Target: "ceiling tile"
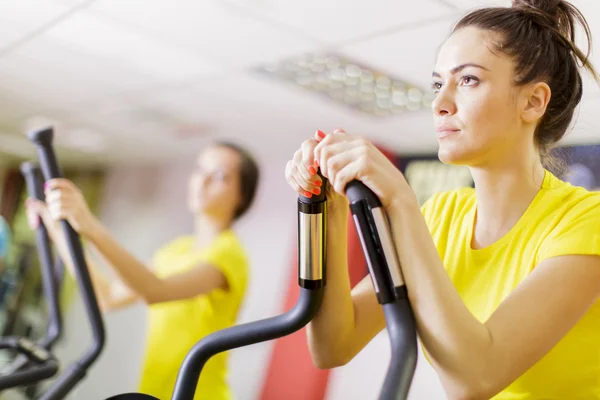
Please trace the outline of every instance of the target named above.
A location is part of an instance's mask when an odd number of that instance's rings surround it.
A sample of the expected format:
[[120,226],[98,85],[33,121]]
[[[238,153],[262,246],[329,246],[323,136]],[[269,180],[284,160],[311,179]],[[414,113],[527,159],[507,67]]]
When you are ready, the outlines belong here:
[[35,0],[0,0],[0,23],[11,22],[27,28],[35,28],[46,23],[68,11],[69,7],[55,2]]
[[437,49],[448,35],[457,19],[456,17],[441,19],[434,23],[426,24],[383,36],[370,40],[362,41],[356,44],[342,47],[341,51],[348,56],[361,60],[373,69],[390,75],[395,78],[410,82],[428,90],[431,82],[431,72],[434,68]]
[[82,54],[100,58],[107,61],[153,77],[158,80],[164,81],[185,80],[217,71],[220,66],[189,50],[181,49],[163,41],[144,35],[137,30],[131,29],[122,23],[112,21],[92,13],[83,11],[72,16],[65,21],[58,24],[47,31],[44,36],[56,41]]
[[5,51],[7,47],[12,46],[27,35],[31,28],[28,28],[13,21],[2,21],[0,24],[0,52]]
[[91,10],[110,16],[139,28],[148,33],[150,38],[169,40],[174,44],[194,49],[202,54],[224,62],[231,66],[244,66],[279,58],[288,55],[309,50],[315,46],[314,42],[299,37],[268,25],[236,11],[222,2],[215,0],[196,1],[192,0],[178,1],[176,7],[169,0],[105,0],[92,5]]
[[308,36],[328,44],[346,41],[409,24],[414,24],[447,14],[455,9],[435,0],[410,1],[410,7],[406,2],[395,0],[385,0],[357,1],[351,2],[344,0],[307,0],[296,2],[284,2],[277,0],[265,0],[248,2],[244,0],[233,0],[231,1],[256,14],[285,25],[290,26]]
[[6,47],[15,43],[37,29],[51,21],[55,18],[68,11],[67,6],[46,1],[32,0],[0,0],[0,54]]
[[21,101],[33,109],[59,109],[124,91],[156,84],[156,80],[137,71],[113,65],[104,60],[91,56],[86,56],[44,39],[35,39],[16,49],[9,55],[0,59],[0,87],[5,95]]
[[0,126],[12,123],[20,118],[24,116],[29,115],[34,112],[31,107],[31,105],[25,102],[19,101],[4,91],[0,90]]

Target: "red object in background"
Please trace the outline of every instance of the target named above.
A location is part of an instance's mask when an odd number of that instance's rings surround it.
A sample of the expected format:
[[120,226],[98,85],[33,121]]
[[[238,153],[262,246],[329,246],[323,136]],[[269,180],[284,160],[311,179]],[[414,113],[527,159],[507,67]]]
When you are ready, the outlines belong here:
[[24,191],[25,184],[24,179],[18,169],[10,169],[5,172],[3,187],[0,190],[0,216],[4,217],[4,218],[11,227],[15,214],[19,207],[19,203],[23,189]]
[[[312,362],[307,345],[305,328],[293,334],[279,339],[275,343],[260,397],[261,400],[323,400],[326,395],[330,371],[317,369]],[[349,212],[348,221],[348,266],[352,288],[368,274],[366,262],[351,214]],[[287,295],[283,309],[286,311],[293,307],[299,296],[299,288],[297,274],[297,247],[293,253],[291,277]],[[380,151],[396,165],[396,156],[391,152],[379,147]]]
[[[276,341],[260,399],[265,400],[320,400],[325,398],[330,370],[318,370],[312,362],[307,346],[306,329],[303,329],[293,334],[282,338]],[[349,215],[348,228],[348,255],[350,280],[353,288],[367,273],[366,263],[351,215]],[[285,301],[284,310],[288,310],[294,306],[299,296],[299,288],[297,274],[297,248],[292,261],[293,269],[292,278],[289,283],[288,293]]]

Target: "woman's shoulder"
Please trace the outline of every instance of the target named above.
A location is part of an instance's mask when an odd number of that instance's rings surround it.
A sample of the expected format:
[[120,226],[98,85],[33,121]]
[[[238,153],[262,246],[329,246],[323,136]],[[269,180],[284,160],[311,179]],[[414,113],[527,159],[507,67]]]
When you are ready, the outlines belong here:
[[464,207],[475,203],[475,190],[471,187],[463,187],[457,189],[438,192],[432,195],[421,207],[423,213],[437,213],[464,208]]
[[554,204],[553,211],[566,216],[576,216],[582,214],[588,214],[600,215],[600,191],[596,190],[592,190],[579,186],[573,185],[558,178],[551,174],[549,174],[548,184],[545,183],[546,191],[545,199],[549,203]]
[[237,233],[233,229],[229,229],[222,232],[217,238],[214,244],[213,248],[218,251],[221,250],[235,253],[235,254],[244,258],[246,257],[245,249]]
[[539,261],[554,256],[574,254],[587,255],[600,255],[600,192],[590,191],[584,188],[571,186],[560,192],[552,193],[552,197],[542,209],[541,217],[545,223],[538,224],[544,231],[544,238],[541,244],[538,257]]
[[421,212],[431,233],[433,233],[441,229],[449,229],[455,221],[461,221],[469,210],[475,206],[475,193],[474,188],[467,187],[435,193],[421,206]]
[[194,237],[191,235],[180,235],[168,241],[161,246],[155,253],[154,258],[159,257],[165,255],[184,252],[188,250],[193,245]]

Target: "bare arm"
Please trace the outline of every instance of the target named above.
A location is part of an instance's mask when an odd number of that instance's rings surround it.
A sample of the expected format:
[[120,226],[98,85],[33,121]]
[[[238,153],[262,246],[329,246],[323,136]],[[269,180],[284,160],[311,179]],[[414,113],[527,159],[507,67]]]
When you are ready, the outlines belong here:
[[[135,303],[140,300],[140,297],[129,289],[128,287],[118,280],[110,282],[98,271],[97,266],[93,263],[89,248],[85,248],[85,254],[90,272],[91,279],[97,294],[101,309],[106,312],[113,311],[125,308]],[[108,263],[104,260],[107,265]]]
[[[91,280],[99,302],[102,311],[112,311],[124,308],[138,301],[139,297],[134,293],[117,281],[113,282],[108,281],[99,271],[87,248],[84,248],[85,257]],[[75,277],[75,268],[66,242],[62,232],[57,230],[57,224],[53,224],[49,218],[48,217],[45,226],[51,227],[48,231],[59,254],[71,276]]]
[[[563,256],[548,259],[540,263],[526,280],[505,300],[485,323],[479,322],[467,309],[445,271],[417,203],[388,210],[395,241],[411,296],[410,300],[414,310],[419,334],[446,391],[450,397],[488,398],[499,392],[522,374],[546,354],[577,322],[600,297],[600,256]],[[577,295],[573,295],[573,288],[577,288]]]
[[[416,204],[411,212],[389,210],[389,215],[406,282],[410,289],[411,301],[417,322],[419,335],[448,395],[453,398],[489,398],[506,387],[550,351],[600,297],[600,256],[564,256],[548,259],[538,265],[532,274],[508,297],[485,323],[481,323],[469,312],[446,273],[419,208]],[[350,292],[346,257],[346,239],[343,218],[330,211],[328,221],[329,227],[328,244],[328,272],[331,277],[326,288],[322,307],[317,316],[309,325],[309,343],[313,359],[319,367],[332,368],[349,362],[385,325],[382,309],[377,302],[369,276]],[[578,287],[577,296],[573,296],[573,287]]]
[[[337,191],[330,185],[325,185],[327,201],[327,229],[326,238],[327,254],[326,265],[328,278],[322,303],[316,316],[307,326],[308,344],[312,359],[318,368],[333,368],[347,363],[379,332],[385,327],[384,315],[375,295],[370,277],[364,279],[351,290],[348,268],[347,251],[347,235],[349,203],[341,191]],[[306,140],[286,166],[286,180],[295,191],[303,195],[316,188],[315,184],[319,177],[308,170],[307,166],[314,165],[316,171],[314,150],[319,138],[324,136],[319,130],[314,139]],[[323,161],[320,167],[322,172],[328,169]]]
[[[449,396],[453,398],[490,398],[509,384],[545,355],[576,323],[600,297],[600,257],[571,255],[549,258],[541,262],[524,282],[504,301],[486,322],[479,322],[469,311],[446,273],[415,196],[401,173],[367,140],[354,137],[339,130],[328,136],[318,132],[322,139],[316,147],[308,140],[285,168],[288,182],[298,193],[309,193],[316,188],[309,169],[314,155],[323,173],[340,194],[352,179],[359,179],[377,195],[388,213],[416,321],[419,334]],[[344,278],[347,282],[346,263],[338,249],[328,261],[329,272],[333,275],[326,293],[335,307],[327,306],[320,315],[319,328],[313,328],[311,349],[315,360],[325,360],[323,365],[332,366],[346,363],[379,330],[381,318],[371,287],[364,282],[355,289],[349,301],[349,290],[334,281]],[[332,220],[328,232],[339,232],[342,225]],[[577,288],[576,296],[571,288]]]
[[71,181],[64,179],[54,179],[46,182],[46,200],[49,212],[53,220],[66,219],[73,228],[92,243],[106,261],[115,271],[126,286],[148,304],[184,299],[207,293],[217,288],[228,289],[228,284],[225,275],[217,267],[208,264],[200,265],[194,269],[169,278],[161,279],[120,245],[111,235],[107,229],[90,211],[80,190]]
[[346,364],[379,332],[385,327],[385,321],[382,310],[377,301],[370,277],[365,278],[351,291],[348,269],[347,246],[348,206],[346,199],[335,199],[340,196],[332,193],[327,196],[333,200],[328,200],[327,231],[327,256],[326,265],[328,277],[322,304],[316,316],[308,325],[308,342],[313,361],[319,368],[331,368]]
[[[123,308],[139,300],[139,297],[125,287],[119,282],[110,282],[100,273],[98,268],[86,247],[84,253],[90,276],[100,306],[103,311],[111,311]],[[32,229],[37,228],[38,218],[42,219],[56,250],[63,261],[70,275],[75,277],[75,267],[60,225],[51,218],[44,203],[34,199],[29,199],[27,205],[27,210],[29,223]]]
[[88,236],[90,240],[106,260],[114,269],[127,287],[147,303],[151,304],[189,298],[208,293],[218,288],[227,289],[228,285],[225,275],[217,268],[209,264],[200,265],[192,270],[163,279],[160,278],[117,243],[104,226],[97,219]]

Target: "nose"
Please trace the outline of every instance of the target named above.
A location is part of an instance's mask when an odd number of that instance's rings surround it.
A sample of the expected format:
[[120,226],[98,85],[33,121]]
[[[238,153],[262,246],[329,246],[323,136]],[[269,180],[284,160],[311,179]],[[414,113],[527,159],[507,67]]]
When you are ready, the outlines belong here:
[[432,104],[432,110],[435,116],[441,116],[452,115],[456,113],[456,105],[453,94],[450,88],[442,87],[437,94]]
[[203,173],[198,173],[193,174],[191,180],[192,185],[197,189],[199,189],[203,190],[207,188],[209,181],[209,176]]
[[200,185],[201,188],[205,189],[209,186],[211,179],[210,175],[206,174],[201,174],[200,177],[199,181]]

